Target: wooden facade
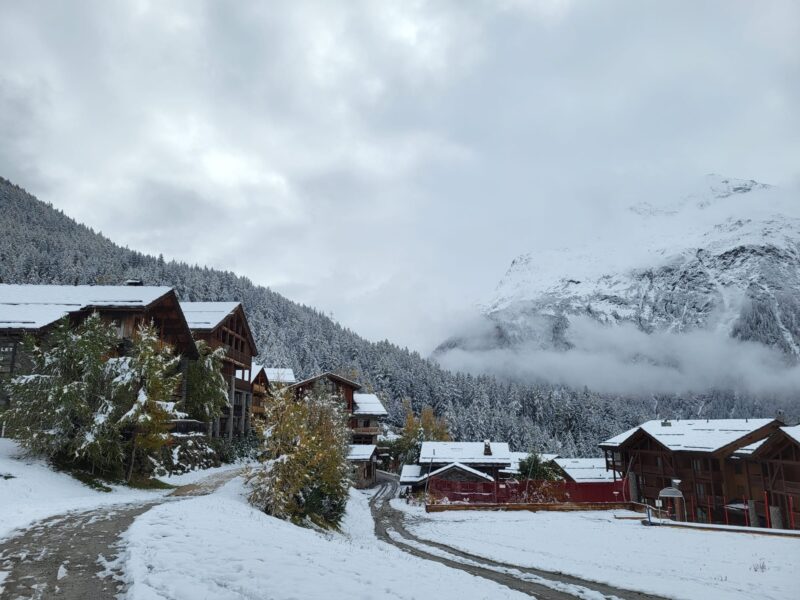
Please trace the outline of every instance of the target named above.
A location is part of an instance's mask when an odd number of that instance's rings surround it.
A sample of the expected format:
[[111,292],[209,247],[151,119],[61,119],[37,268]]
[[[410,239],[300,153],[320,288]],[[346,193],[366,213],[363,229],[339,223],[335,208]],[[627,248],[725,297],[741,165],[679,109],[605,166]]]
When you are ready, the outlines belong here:
[[348,415],[352,414],[354,405],[354,394],[362,388],[359,384],[341,376],[331,372],[326,372],[304,380],[289,386],[293,391],[298,399],[300,399],[307,394],[311,393],[315,390],[319,390],[339,396],[343,401],[345,410]]
[[254,339],[241,304],[233,302],[182,302],[181,306],[186,316],[195,339],[205,341],[212,349],[225,348],[225,356],[222,369],[222,374],[228,386],[229,402],[221,417],[215,420],[210,426],[211,436],[232,438],[244,435],[250,432],[253,389],[251,381],[252,359],[258,352]]
[[267,404],[270,394],[270,384],[265,372],[263,366],[253,363],[250,377],[252,388],[252,402],[251,413],[254,418],[264,419]]
[[[96,312],[106,322],[115,325],[119,339],[118,353],[123,356],[129,351],[138,327],[142,324],[151,324],[156,330],[162,344],[171,346],[181,357],[181,371],[185,374],[189,359],[197,359],[197,349],[174,290],[167,288],[147,288],[143,286],[131,286],[130,297],[141,300],[114,300],[126,286],[29,286],[43,288],[47,293],[40,298],[31,298],[31,310],[36,311],[43,307],[52,307],[51,317],[46,318],[44,323],[35,321],[10,323],[0,326],[0,376],[11,376],[26,369],[25,358],[21,352],[22,340],[26,334],[43,339],[58,323],[62,315],[68,317],[72,325],[78,325],[90,315]],[[183,385],[180,390],[176,390],[176,400],[184,399],[186,390]],[[26,304],[13,304],[15,312],[24,311]],[[0,290],[0,311],[3,311],[3,290]],[[102,299],[109,289],[114,290],[108,299]],[[86,302],[77,301],[75,296],[86,296]],[[9,286],[19,288],[27,286]]]
[[748,485],[742,461],[734,455],[737,450],[763,439],[779,428],[780,422],[771,421],[719,447],[683,449],[670,448],[642,428],[637,429],[619,445],[600,444],[605,454],[606,468],[614,473],[614,479],[625,478],[628,483],[627,490],[630,500],[647,503],[653,506],[661,491],[677,482],[685,500],[685,506],[680,508],[678,516],[687,518],[692,521],[710,523],[746,524],[747,519],[741,511],[731,510],[729,506],[740,506],[753,497]]
[[800,528],[800,426],[779,428],[762,444],[747,457],[742,458],[744,479],[750,501],[747,506],[749,513],[748,517],[752,524],[769,527],[796,529]]

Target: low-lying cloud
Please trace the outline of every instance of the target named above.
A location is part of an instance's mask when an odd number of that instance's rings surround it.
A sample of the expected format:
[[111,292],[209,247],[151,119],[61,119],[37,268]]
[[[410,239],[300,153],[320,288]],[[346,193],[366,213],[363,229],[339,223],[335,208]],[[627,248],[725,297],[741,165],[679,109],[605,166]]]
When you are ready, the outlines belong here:
[[647,334],[632,325],[606,326],[587,318],[572,318],[567,338],[574,346],[568,350],[544,349],[540,344],[526,343],[510,348],[480,349],[451,349],[437,356],[437,360],[446,368],[478,373],[488,373],[517,380],[540,381],[589,389],[604,393],[623,394],[704,392],[715,389],[734,390],[750,394],[791,394],[800,389],[800,365],[785,355],[760,343],[740,341],[718,333],[703,331]]

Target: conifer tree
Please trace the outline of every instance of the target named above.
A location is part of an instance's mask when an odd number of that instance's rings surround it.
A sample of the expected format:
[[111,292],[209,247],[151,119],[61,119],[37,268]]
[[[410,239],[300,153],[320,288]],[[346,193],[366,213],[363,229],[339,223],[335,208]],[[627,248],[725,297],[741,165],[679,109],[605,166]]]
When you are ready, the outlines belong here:
[[199,356],[198,360],[189,362],[187,377],[187,398],[185,410],[191,418],[206,422],[212,421],[221,414],[228,401],[228,389],[222,373],[222,365],[225,354],[225,347],[213,349],[203,340],[196,342]]
[[181,381],[181,375],[178,371],[179,358],[175,356],[170,346],[162,344],[154,328],[150,325],[141,325],[137,331],[130,356],[123,361],[125,365],[124,371],[117,379],[117,384],[127,392],[127,409],[117,422],[123,429],[128,440],[128,459],[126,480],[130,481],[134,472],[149,474],[153,467],[155,458],[168,440],[168,422],[183,415],[176,410],[172,395],[177,391]]
[[14,377],[7,386],[11,407],[2,415],[8,428],[18,440],[21,446],[35,454],[70,463],[87,463],[92,469],[111,470],[120,458],[119,433],[110,417],[115,407],[114,369],[109,367],[108,356],[113,353],[118,340],[113,326],[103,322],[97,314],[92,314],[74,329],[66,318],[62,319],[48,336],[38,344],[31,337],[24,341],[24,352],[30,362],[29,374]]

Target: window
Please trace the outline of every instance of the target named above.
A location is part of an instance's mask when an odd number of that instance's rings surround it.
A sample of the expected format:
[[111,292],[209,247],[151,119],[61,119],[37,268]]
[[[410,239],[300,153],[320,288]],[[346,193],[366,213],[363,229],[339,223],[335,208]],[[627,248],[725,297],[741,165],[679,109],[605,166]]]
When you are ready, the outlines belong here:
[[369,426],[370,428],[370,419],[365,419],[364,418],[362,427],[368,428]]
[[700,459],[692,459],[692,468],[695,472],[699,472],[703,470],[703,461]]
[[696,495],[698,499],[705,498],[706,494],[705,484],[701,483],[696,483],[695,487]]
[[7,342],[0,342],[0,373],[10,373],[12,366],[12,360],[14,353],[14,343],[6,341]]

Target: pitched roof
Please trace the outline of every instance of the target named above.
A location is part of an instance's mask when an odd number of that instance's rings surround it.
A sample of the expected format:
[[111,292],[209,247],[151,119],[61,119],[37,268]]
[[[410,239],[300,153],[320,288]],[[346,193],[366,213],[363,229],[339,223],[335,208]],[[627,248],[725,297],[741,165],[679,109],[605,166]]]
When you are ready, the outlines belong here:
[[264,367],[267,378],[271,383],[288,384],[292,384],[296,383],[295,375],[292,369],[288,368],[284,368]]
[[220,324],[242,304],[238,302],[180,302],[180,306],[186,317],[187,322],[191,330],[213,330]]
[[417,465],[404,465],[401,472],[400,481],[401,484],[412,484],[419,483],[453,469],[457,469],[478,477],[490,482],[494,481],[494,478],[487,474],[458,462],[452,462],[437,469],[430,472],[424,471],[423,466]]
[[370,461],[377,449],[377,445],[361,444],[354,444],[349,446],[349,450],[347,459],[352,462],[361,462]]
[[415,464],[410,464],[406,465],[403,465],[400,476],[400,484],[410,484],[417,483],[420,478],[422,470],[422,466]]
[[443,463],[479,464],[510,465],[512,461],[508,444],[500,442],[490,442],[491,455],[484,455],[484,442],[422,442],[419,463],[423,465],[432,462],[436,464]]
[[556,458],[555,463],[574,481],[578,483],[601,482],[610,481],[614,479],[614,472],[606,470],[605,458]]
[[250,383],[253,383],[261,372],[265,370],[264,366],[257,363],[252,362],[250,372]]
[[299,387],[323,378],[329,378],[340,382],[352,387],[356,390],[361,389],[361,385],[355,382],[330,371],[328,371],[295,383],[290,387]]
[[791,438],[797,443],[800,444],[800,425],[796,425],[789,427],[780,427],[781,431]]
[[74,286],[52,285],[20,285],[0,284],[0,329],[36,330],[51,324],[68,314],[94,308],[146,308],[170,292],[172,288],[164,286],[98,286],[84,285]]
[[354,402],[353,415],[385,416],[388,414],[380,400],[375,394],[368,394],[356,393],[354,396]]
[[601,443],[601,447],[611,448],[619,446],[629,439],[638,431],[642,430],[667,448],[673,451],[715,452],[774,422],[774,419],[693,419],[689,420],[674,420],[668,421],[652,420]]

